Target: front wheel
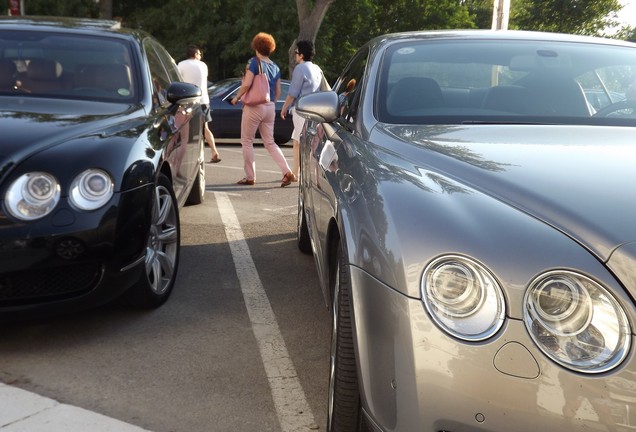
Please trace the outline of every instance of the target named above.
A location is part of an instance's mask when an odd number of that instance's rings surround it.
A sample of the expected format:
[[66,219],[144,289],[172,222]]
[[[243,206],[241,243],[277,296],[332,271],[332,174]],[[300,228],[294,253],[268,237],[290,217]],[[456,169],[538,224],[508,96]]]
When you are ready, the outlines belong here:
[[126,292],[122,300],[125,304],[136,307],[149,309],[156,308],[165,303],[172,291],[176,279],[179,262],[180,250],[180,224],[177,203],[171,184],[167,176],[160,174],[155,189],[151,220],[148,235],[145,260],[145,270],[137,283]]
[[333,315],[330,366],[327,432],[366,432],[371,430],[368,425],[362,411],[358,380],[357,364],[354,347],[351,308],[350,276],[341,245],[339,245],[337,251],[337,264],[336,273],[333,279]]

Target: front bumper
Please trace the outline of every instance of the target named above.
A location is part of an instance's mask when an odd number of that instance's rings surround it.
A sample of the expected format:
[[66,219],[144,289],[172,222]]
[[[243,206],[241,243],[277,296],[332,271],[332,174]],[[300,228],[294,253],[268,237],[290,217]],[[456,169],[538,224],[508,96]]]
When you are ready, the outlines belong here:
[[100,210],[78,213],[63,202],[49,217],[30,223],[15,223],[0,213],[0,318],[10,318],[88,308],[111,301],[122,293],[141,277],[149,225],[153,189],[149,185],[123,194],[116,194],[110,202]]
[[363,405],[373,420],[383,431],[464,432],[488,431],[492,432],[579,431],[636,431],[636,364],[631,353],[620,368],[604,375],[587,375],[574,373],[553,363],[544,356],[532,342],[522,322],[509,319],[497,336],[485,342],[468,343],[454,339],[439,329],[428,316],[420,300],[407,297],[383,284],[358,268],[351,267],[352,287],[355,321],[355,337]]

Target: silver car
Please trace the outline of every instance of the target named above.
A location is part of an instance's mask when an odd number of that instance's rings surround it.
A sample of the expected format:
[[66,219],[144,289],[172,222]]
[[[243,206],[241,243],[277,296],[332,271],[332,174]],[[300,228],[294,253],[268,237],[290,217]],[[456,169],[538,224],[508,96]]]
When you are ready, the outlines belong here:
[[301,171],[297,239],[300,250],[314,255],[324,296],[333,313],[328,431],[404,431],[437,432],[636,431],[636,368],[634,333],[636,323],[636,101],[630,99],[636,76],[636,45],[618,41],[547,33],[472,31],[441,31],[385,35],[369,42],[356,53],[330,91],[300,97],[296,110],[307,119],[301,142]]

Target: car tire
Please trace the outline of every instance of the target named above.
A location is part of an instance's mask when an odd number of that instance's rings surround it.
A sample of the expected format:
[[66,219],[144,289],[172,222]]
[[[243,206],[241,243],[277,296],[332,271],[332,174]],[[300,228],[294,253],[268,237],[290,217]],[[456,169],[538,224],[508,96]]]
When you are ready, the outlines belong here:
[[[297,244],[300,251],[306,254],[311,254],[312,252],[311,244],[304,207],[304,200],[302,196],[302,186],[298,194],[298,202],[297,209],[298,207],[297,222]],[[300,179],[299,182],[303,182]]]
[[361,401],[359,389],[357,365],[353,340],[351,293],[350,288],[350,276],[341,245],[339,245],[337,251],[336,272],[333,278],[332,338],[331,343],[327,432],[366,432],[371,430],[362,411]]
[[201,159],[199,163],[198,172],[193,184],[190,192],[186,201],[186,205],[197,205],[203,203],[205,196],[205,170],[204,151],[202,147],[201,155]]
[[148,236],[145,260],[144,266],[145,270],[137,283],[130,288],[121,299],[124,304],[138,308],[151,309],[161,306],[170,296],[177,276],[180,254],[180,225],[177,201],[170,180],[164,174],[160,174],[155,187],[151,221]]

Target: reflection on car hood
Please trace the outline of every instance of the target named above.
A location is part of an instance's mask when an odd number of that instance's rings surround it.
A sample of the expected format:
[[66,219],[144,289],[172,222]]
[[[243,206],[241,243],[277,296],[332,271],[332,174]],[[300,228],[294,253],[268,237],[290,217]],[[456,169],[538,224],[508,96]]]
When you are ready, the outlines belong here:
[[2,127],[2,145],[0,149],[0,167],[8,161],[18,162],[30,154],[79,136],[100,132],[128,120],[141,107],[118,104],[33,98],[0,97],[0,123]]
[[[396,150],[430,170],[437,171],[469,187],[487,194],[555,227],[586,247],[605,262],[617,246],[636,240],[636,170],[633,163],[636,158],[635,128],[538,125],[400,126],[388,125],[378,129],[416,146],[404,148],[402,144]],[[435,156],[420,152],[422,148],[435,152]]]

